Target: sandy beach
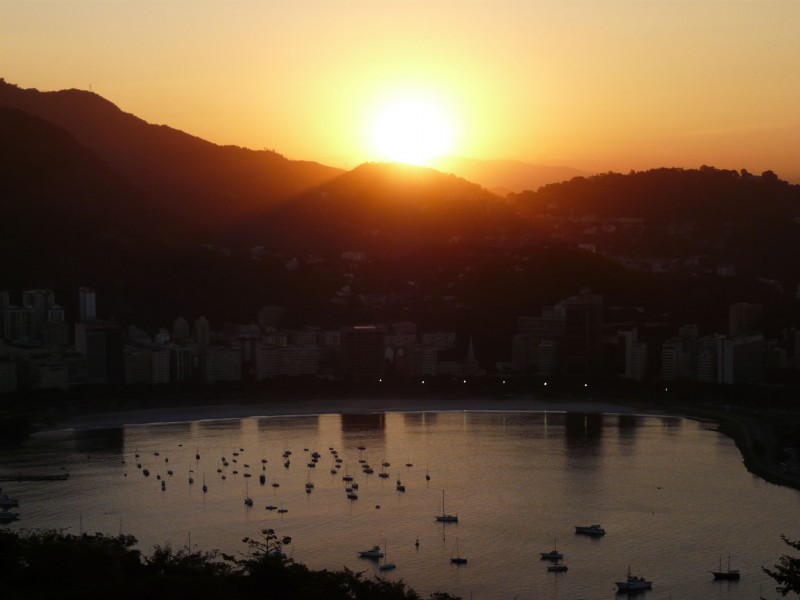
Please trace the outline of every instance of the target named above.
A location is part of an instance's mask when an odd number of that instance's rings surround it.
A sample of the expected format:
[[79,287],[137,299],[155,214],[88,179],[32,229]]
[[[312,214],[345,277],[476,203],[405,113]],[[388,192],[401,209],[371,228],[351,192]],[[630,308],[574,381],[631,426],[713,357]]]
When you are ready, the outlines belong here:
[[586,412],[591,413],[665,415],[664,411],[640,408],[622,403],[569,400],[549,400],[520,396],[513,398],[492,399],[488,398],[426,398],[366,399],[362,398],[340,399],[276,399],[265,402],[232,403],[194,406],[167,406],[154,408],[83,414],[77,414],[59,420],[49,426],[47,430],[61,430],[65,429],[84,430],[158,423],[171,423],[204,420],[213,420],[254,417],[323,414],[358,414],[388,412],[496,411],[505,412]]

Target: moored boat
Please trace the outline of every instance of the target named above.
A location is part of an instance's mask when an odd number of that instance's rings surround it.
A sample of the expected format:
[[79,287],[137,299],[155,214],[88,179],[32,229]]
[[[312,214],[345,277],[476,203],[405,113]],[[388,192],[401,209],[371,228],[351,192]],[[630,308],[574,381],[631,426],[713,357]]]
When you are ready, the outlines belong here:
[[358,553],[359,557],[363,558],[374,559],[379,559],[384,557],[384,553],[383,553],[377,544],[368,550],[360,551]]
[[605,535],[605,529],[598,524],[594,524],[586,526],[575,526],[576,534],[580,534],[592,536],[597,537]]
[[444,496],[444,491],[443,489],[442,498],[442,514],[435,517],[437,522],[458,522],[458,516],[456,515],[447,514],[445,511]]
[[652,582],[647,580],[643,577],[638,577],[631,574],[630,568],[628,568],[627,576],[625,581],[619,581],[615,582],[619,592],[626,592],[652,589]]
[[728,557],[728,563],[727,570],[722,570],[721,559],[721,555],[720,558],[719,567],[718,571],[711,571],[712,574],[715,580],[727,580],[731,581],[740,579],[740,572],[736,569],[732,570],[730,567],[730,554]]

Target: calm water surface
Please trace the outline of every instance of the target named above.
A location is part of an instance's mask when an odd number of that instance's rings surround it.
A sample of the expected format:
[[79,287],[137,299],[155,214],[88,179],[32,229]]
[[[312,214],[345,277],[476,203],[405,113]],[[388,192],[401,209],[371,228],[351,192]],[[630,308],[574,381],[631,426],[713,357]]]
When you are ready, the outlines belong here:
[[[313,569],[350,569],[378,575],[377,563],[357,557],[357,552],[380,543],[397,569],[381,575],[403,580],[426,596],[436,589],[475,599],[514,598],[573,599],[616,598],[614,581],[624,578],[627,568],[652,580],[654,589],[637,597],[652,599],[755,599],[761,593],[774,598],[774,584],[759,568],[773,565],[786,549],[779,534],[796,537],[800,493],[767,483],[746,472],[734,443],[707,424],[679,418],[560,413],[447,412],[268,417],[135,426],[105,430],[44,432],[0,456],[0,472],[70,472],[68,481],[4,483],[2,492],[19,497],[21,520],[7,527],[134,534],[145,552],[159,544],[244,553],[242,539],[268,527],[294,538],[286,553]],[[565,554],[566,573],[548,573],[538,554],[555,546]],[[728,561],[743,573],[740,582],[713,582],[709,571]],[[574,534],[574,525],[601,523],[608,533],[598,540]],[[357,501],[347,499],[342,478],[347,471],[359,485]],[[459,523],[437,524],[434,515],[441,514],[443,491],[446,513],[458,513]],[[469,564],[460,567],[449,562],[456,543]],[[331,447],[344,460],[334,476]],[[322,456],[314,469],[307,467],[315,450]],[[286,508],[285,515],[264,509],[268,504]],[[376,472],[364,475],[360,460],[366,461]],[[390,478],[377,477],[385,460]],[[252,508],[243,503],[247,492],[255,500]],[[287,469],[281,454],[292,451]],[[304,489],[308,480],[315,485],[310,495]],[[396,491],[398,478],[407,491]],[[167,482],[164,492],[157,474]]]

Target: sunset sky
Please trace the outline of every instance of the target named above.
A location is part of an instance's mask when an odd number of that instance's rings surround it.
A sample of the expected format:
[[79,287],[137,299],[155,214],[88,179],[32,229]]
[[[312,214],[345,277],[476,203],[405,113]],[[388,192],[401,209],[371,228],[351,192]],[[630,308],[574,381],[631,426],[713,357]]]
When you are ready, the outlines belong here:
[[0,77],[11,83],[46,90],[70,88],[91,89],[125,110],[153,123],[166,124],[217,143],[274,149],[288,157],[347,167],[382,158],[376,131],[390,106],[409,102],[425,104],[433,115],[427,128],[447,130],[441,151],[476,158],[503,158],[596,171],[642,169],[660,166],[743,168],[756,172],[772,168],[782,177],[800,181],[800,2],[796,0],[586,0],[393,0],[91,0],[0,0]]

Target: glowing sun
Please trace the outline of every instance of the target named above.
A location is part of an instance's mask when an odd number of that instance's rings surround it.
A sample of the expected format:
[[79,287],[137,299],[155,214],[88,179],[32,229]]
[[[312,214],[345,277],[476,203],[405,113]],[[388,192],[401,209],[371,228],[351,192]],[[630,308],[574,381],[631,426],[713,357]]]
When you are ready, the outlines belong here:
[[371,128],[372,146],[375,153],[383,160],[421,165],[426,165],[435,159],[451,151],[454,141],[453,128],[446,112],[433,101],[421,98],[406,98],[393,101],[385,105],[375,114]]

